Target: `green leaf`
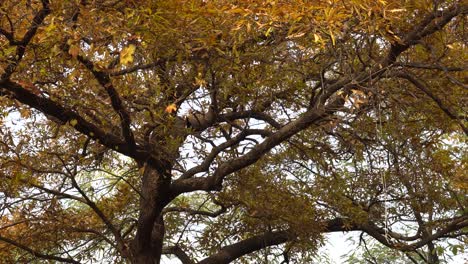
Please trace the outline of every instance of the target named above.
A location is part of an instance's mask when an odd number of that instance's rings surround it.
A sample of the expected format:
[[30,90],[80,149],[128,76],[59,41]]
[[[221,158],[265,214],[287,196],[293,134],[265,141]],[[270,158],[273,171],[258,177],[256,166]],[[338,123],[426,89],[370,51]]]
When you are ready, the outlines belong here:
[[136,48],[135,45],[132,44],[127,47],[124,48],[120,53],[120,63],[124,65],[127,65],[133,62],[133,56]]
[[74,127],[75,126],[79,123],[78,122],[76,119],[71,119],[69,122],[70,125]]

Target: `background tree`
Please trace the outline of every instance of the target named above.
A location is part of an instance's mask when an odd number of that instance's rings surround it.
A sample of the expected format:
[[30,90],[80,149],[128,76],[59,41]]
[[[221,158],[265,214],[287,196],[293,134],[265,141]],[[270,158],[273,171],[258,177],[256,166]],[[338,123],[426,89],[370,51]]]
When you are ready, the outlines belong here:
[[45,260],[72,263],[96,260],[103,262],[159,263],[162,255],[175,255],[184,263],[270,263],[307,262],[323,242],[323,233],[341,231],[362,231],[386,247],[413,256],[412,260],[439,263],[438,243],[452,243],[462,250],[468,221],[466,210],[466,60],[466,17],[468,7],[465,1],[371,1],[203,1],[199,0],[143,1],[86,0],[57,1],[13,0],[0,3],[0,104],[1,118],[0,195],[0,259],[6,263],[41,262]]

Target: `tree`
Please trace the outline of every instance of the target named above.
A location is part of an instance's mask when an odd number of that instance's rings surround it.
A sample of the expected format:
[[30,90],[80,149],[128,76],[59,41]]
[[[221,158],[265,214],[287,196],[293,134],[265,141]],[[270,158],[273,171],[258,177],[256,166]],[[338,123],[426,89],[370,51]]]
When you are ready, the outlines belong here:
[[[409,263],[426,263],[427,261],[424,255],[423,255],[418,252],[403,252],[386,247],[381,244],[373,243],[376,241],[366,241],[361,234],[360,240],[361,250],[357,250],[353,252],[347,256],[346,263],[389,263],[394,264],[402,263],[400,264]],[[448,249],[455,250],[454,253],[460,245],[453,247],[453,245],[449,245],[446,249],[440,246],[435,249],[440,252],[439,255],[444,258],[439,259],[440,263],[457,263],[453,256],[449,254],[444,254],[444,250]]]
[[0,258],[4,263],[82,262],[95,260],[114,263],[159,263],[162,255],[174,255],[184,263],[273,263],[306,262],[323,242],[323,233],[342,231],[361,231],[389,248],[431,263],[439,263],[438,243],[450,243],[463,250],[468,222],[466,207],[466,120],[466,17],[468,6],[465,1],[372,1],[223,1],[181,0],[159,1],[104,0],[86,1],[13,0],[0,3],[0,97],[1,123],[0,190],[2,201],[0,220]]

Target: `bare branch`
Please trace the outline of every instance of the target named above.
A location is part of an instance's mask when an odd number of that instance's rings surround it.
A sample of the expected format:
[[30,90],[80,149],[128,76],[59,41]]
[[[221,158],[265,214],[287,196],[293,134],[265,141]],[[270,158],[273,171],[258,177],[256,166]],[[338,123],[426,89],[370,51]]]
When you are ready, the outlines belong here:
[[438,65],[429,64],[413,63],[395,63],[395,66],[399,66],[403,67],[420,69],[431,70],[436,70],[452,72],[465,71],[468,69],[467,67],[453,67]]
[[212,217],[216,217],[220,215],[225,212],[226,212],[227,208],[223,206],[220,209],[214,212],[205,211],[201,210],[196,210],[188,208],[180,207],[169,207],[164,209],[163,212],[164,213],[177,212],[183,212],[187,213],[191,215],[200,215]]
[[218,122],[232,121],[240,119],[248,118],[252,118],[264,121],[273,127],[277,129],[281,128],[281,124],[280,124],[275,120],[273,118],[262,112],[255,111],[251,110],[253,111],[234,112],[221,115],[218,116]]
[[207,171],[209,167],[219,153],[228,148],[234,146],[244,139],[249,135],[246,130],[241,132],[241,133],[227,141],[223,143],[218,146],[214,147],[210,153],[206,158],[201,164],[190,169],[183,174],[179,179],[187,179],[193,177],[195,174]]

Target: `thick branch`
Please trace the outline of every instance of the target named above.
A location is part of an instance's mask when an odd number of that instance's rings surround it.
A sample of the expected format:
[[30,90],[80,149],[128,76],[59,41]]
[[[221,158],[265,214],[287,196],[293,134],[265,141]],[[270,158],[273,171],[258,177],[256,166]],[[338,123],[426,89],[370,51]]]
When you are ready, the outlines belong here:
[[314,123],[318,123],[328,116],[332,114],[344,104],[343,98],[337,96],[336,100],[329,104],[326,108],[318,109],[311,109],[295,120],[284,126],[276,132],[271,135],[261,143],[256,146],[246,154],[230,161],[222,164],[217,168],[212,176],[186,179],[177,179],[172,185],[172,189],[175,195],[185,192],[189,192],[197,190],[203,190],[208,191],[220,189],[224,178],[228,175],[252,164],[259,160],[262,156],[273,148]]
[[291,239],[291,234],[286,231],[278,231],[276,232],[269,232],[249,238],[239,242],[222,248],[215,254],[197,263],[202,264],[216,264],[229,263],[234,260],[240,257],[267,247],[284,243]]
[[0,96],[8,96],[45,114],[54,117],[64,123],[66,123],[72,120],[76,120],[76,124],[74,128],[83,134],[98,141],[105,146],[115,150],[123,154],[137,159],[138,160],[143,160],[147,155],[143,151],[134,153],[129,148],[129,146],[118,137],[112,134],[106,132],[95,125],[89,122],[77,113],[48,98],[39,96],[35,94],[19,84],[8,80],[0,81]]
[[199,173],[207,171],[212,163],[219,153],[228,148],[234,146],[244,139],[249,135],[244,131],[243,131],[236,136],[218,146],[214,147],[210,153],[206,158],[201,164],[190,169],[183,174],[180,178],[181,179],[186,179],[190,178],[196,174]]
[[[229,263],[234,260],[248,254],[270,246],[281,244],[295,239],[295,236],[291,233],[287,231],[277,231],[275,232],[267,232],[263,234],[255,236],[222,248],[215,254],[200,261],[199,264],[209,264],[214,263],[218,264],[225,263]],[[351,225],[345,225],[345,221],[341,218],[337,218],[324,222],[323,227],[323,232],[327,232],[350,231],[359,230],[357,226]]]
[[163,248],[163,254],[172,254],[176,256],[183,264],[194,264],[194,263],[190,257],[178,246],[173,246],[171,247]]
[[9,42],[10,45],[14,45],[16,44],[15,42],[13,33],[6,30],[2,28],[0,28],[0,34],[4,36]]
[[390,49],[385,57],[380,62],[367,72],[368,71],[362,71],[354,76],[343,78],[338,80],[327,87],[322,94],[315,99],[314,105],[321,105],[330,96],[342,88],[350,88],[358,83],[378,78],[391,67],[393,66],[398,56],[416,44],[423,38],[432,34],[441,29],[451,21],[455,17],[459,15],[468,13],[468,5],[461,5],[455,4],[446,10],[431,13],[426,16],[414,29],[403,36],[401,43],[392,44]]
[[134,153],[136,145],[133,133],[130,128],[131,120],[130,116],[128,112],[123,105],[123,103],[108,74],[97,70],[93,62],[86,58],[78,54],[77,58],[94,76],[98,81],[105,89],[109,96],[111,100],[111,104],[113,108],[118,114],[121,121],[121,125],[122,133],[125,139],[129,146],[129,150]]
[[468,4],[455,4],[447,9],[431,13],[424,17],[420,23],[414,27],[412,31],[408,32],[402,39],[401,43],[396,44],[392,45],[391,51],[388,55],[382,66],[385,67],[393,63],[399,55],[410,47],[416,44],[423,38],[432,34],[437,31],[441,29],[453,19],[454,17],[468,13]]
[[170,202],[169,185],[170,181],[169,170],[159,170],[148,163],[144,165],[141,187],[140,209],[136,233],[132,246],[132,250],[137,259],[137,263],[158,263],[162,249],[164,234],[164,224],[162,212],[163,208]]
[[[415,44],[418,40],[430,35],[441,29],[455,17],[459,15],[464,15],[468,14],[468,4],[462,0],[461,3],[456,3],[447,9],[438,11],[433,13],[426,17],[424,21],[409,34],[408,34],[404,40],[405,43],[411,44]],[[425,26],[426,21],[430,21]]]

